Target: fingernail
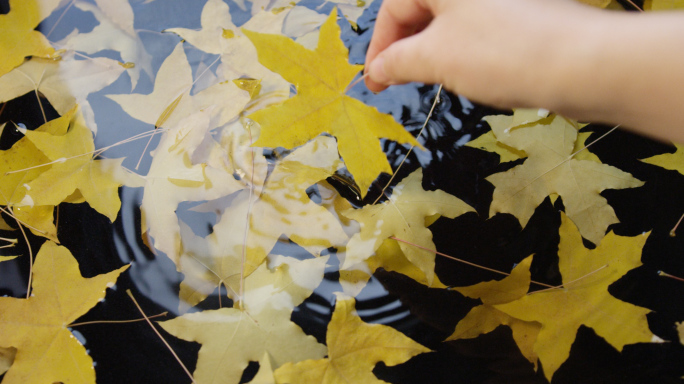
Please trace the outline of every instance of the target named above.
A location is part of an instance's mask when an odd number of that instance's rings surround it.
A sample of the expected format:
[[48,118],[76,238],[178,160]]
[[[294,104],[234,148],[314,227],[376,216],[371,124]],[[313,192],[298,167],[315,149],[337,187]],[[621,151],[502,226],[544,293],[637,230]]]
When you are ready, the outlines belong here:
[[379,84],[386,85],[390,85],[391,82],[389,76],[386,74],[384,66],[384,57],[378,57],[372,62],[371,62],[368,73],[370,78],[375,82]]

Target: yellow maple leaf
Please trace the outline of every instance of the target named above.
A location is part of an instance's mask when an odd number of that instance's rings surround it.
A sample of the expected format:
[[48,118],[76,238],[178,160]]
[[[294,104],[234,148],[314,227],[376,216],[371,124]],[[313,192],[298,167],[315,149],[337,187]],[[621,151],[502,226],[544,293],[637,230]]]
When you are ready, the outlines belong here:
[[[164,132],[154,153],[152,163],[146,176],[141,210],[143,215],[142,223],[142,233],[148,232],[154,239],[154,248],[163,252],[178,266],[180,254],[180,231],[176,211],[180,202],[211,200],[220,198],[245,188],[245,184],[239,182],[232,176],[242,169],[234,168],[226,152],[236,144],[224,145],[215,141],[210,131],[215,125],[211,109],[195,112]],[[257,151],[254,156],[255,171],[258,179],[262,170],[265,175],[265,159]],[[240,122],[221,131],[237,129],[244,133],[237,138],[239,145],[245,146],[245,142],[241,140],[248,136]],[[234,153],[239,159],[238,153]]]
[[115,220],[121,205],[117,190],[127,178],[121,165],[122,159],[105,159],[95,160],[93,152],[95,148],[91,130],[83,125],[82,117],[77,112],[76,106],[60,120],[70,125],[65,135],[53,135],[48,132],[32,131],[25,131],[25,136],[52,162],[52,166],[27,184],[23,191],[23,197],[19,205],[29,206],[56,205],[68,199],[78,192],[93,209],[108,217],[111,221]]
[[[50,162],[49,158],[26,137],[22,137],[10,149],[0,152],[0,204],[11,207],[16,218],[27,226],[35,234],[57,242],[56,231],[53,216],[54,206],[50,205],[44,206],[39,205],[29,206],[19,206],[24,197],[30,182],[46,171],[50,169],[50,165],[39,167],[35,167]],[[65,134],[69,125],[71,115],[66,115],[50,121],[35,129],[36,132],[42,132],[57,136]]]
[[294,260],[291,264],[281,264],[272,272],[264,264],[245,280],[245,296],[242,302],[243,309],[225,308],[186,314],[175,319],[158,323],[168,332],[182,339],[201,343],[196,369],[193,374],[197,383],[237,384],[250,361],[259,361],[266,352],[272,357],[273,366],[277,367],[287,362],[321,358],[325,353],[325,346],[316,342],[315,338],[307,335],[294,323],[290,321],[291,313],[294,307],[302,303],[322,280],[327,257],[299,261]]
[[524,296],[529,288],[531,275],[529,270],[533,256],[529,256],[518,264],[513,270],[510,275],[499,281],[494,280],[480,283],[466,287],[454,287],[453,289],[468,297],[480,299],[484,304],[473,308],[469,312],[457,325],[453,333],[446,340],[470,339],[492,331],[502,324],[511,328],[513,338],[523,355],[536,367],[537,361],[537,356],[533,348],[541,326],[538,322],[521,320],[513,317],[493,307],[492,305],[511,302]]
[[41,248],[35,259],[31,298],[27,299],[0,297],[0,347],[13,347],[17,349],[17,354],[11,367],[5,375],[3,383],[51,383],[55,382],[74,383],[95,383],[95,374],[92,360],[87,353],[85,347],[70,333],[69,326],[104,297],[106,288],[115,282],[118,277],[129,266],[124,266],[114,271],[86,279],[81,276],[78,264],[69,251],[65,248],[48,241]]
[[674,144],[676,148],[676,153],[669,153],[658,155],[646,159],[640,160],[646,163],[654,165],[670,170],[674,170],[684,175],[684,145]]
[[629,174],[618,169],[592,160],[579,160],[571,157],[578,139],[577,124],[560,116],[552,116],[545,120],[520,126],[511,126],[504,124],[492,124],[492,128],[498,140],[505,144],[526,152],[528,156],[524,163],[505,172],[493,174],[486,179],[496,187],[490,207],[490,217],[499,212],[512,214],[517,217],[523,227],[525,226],[539,204],[548,196],[555,194],[562,196],[566,214],[576,223],[583,237],[596,244],[600,243],[608,226],[618,221],[613,209],[599,193],[605,189],[618,189],[638,187],[644,184]]
[[388,367],[400,364],[419,354],[429,352],[429,349],[417,343],[398,331],[388,326],[377,324],[369,324],[362,321],[355,312],[355,300],[338,294],[334,313],[328,326],[326,338],[328,349],[328,357],[324,359],[303,361],[295,364],[289,363],[282,366],[274,372],[277,383],[330,384],[363,383],[363,384],[386,383],[373,375],[372,370],[378,362],[383,361]]
[[[653,336],[648,326],[646,315],[651,310],[618,300],[608,292],[608,287],[629,271],[640,266],[641,250],[649,234],[632,237],[621,237],[609,232],[597,248],[593,250],[585,249],[579,231],[566,215],[561,214],[559,253],[559,268],[564,284],[563,288],[547,290],[532,293],[510,303],[494,305],[495,308],[523,321],[536,321],[542,324],[534,349],[542,363],[546,377],[550,380],[554,373],[567,358],[579,327],[583,325],[591,328],[620,352],[626,344],[652,341]],[[620,319],[620,326],[615,325],[615,318]]]
[[262,134],[254,146],[294,148],[323,133],[329,133],[337,138],[340,155],[359,186],[363,197],[372,183],[382,171],[391,174],[392,170],[379,144],[378,138],[386,138],[402,143],[419,144],[392,116],[380,113],[374,108],[344,94],[346,88],[361,69],[361,65],[350,65],[347,60],[348,52],[340,38],[340,30],[336,20],[337,14],[335,9],[321,28],[318,45],[314,52],[305,48],[286,37],[243,31],[256,47],[262,64],[280,74],[297,88],[297,95],[280,104],[253,113],[248,117],[261,124]]
[[44,4],[37,0],[9,0],[10,12],[0,16],[0,30],[2,34],[0,41],[0,76],[4,75],[22,63],[27,56],[50,58],[56,57],[55,51],[43,34],[35,30],[47,13],[56,7],[55,0],[50,1]]
[[[362,262],[372,256],[385,239],[393,236],[422,247],[434,250],[435,246],[432,240],[432,234],[426,226],[426,218],[437,215],[453,218],[474,209],[456,197],[439,190],[435,191],[425,191],[422,187],[422,169],[418,169],[394,187],[391,197],[386,201],[380,204],[364,206],[360,209],[344,211],[343,215],[356,221],[361,224],[361,230],[350,239],[341,269],[347,269],[357,263]],[[419,268],[425,274],[428,285],[432,284],[434,276],[435,254],[402,242],[399,245],[408,260]]]

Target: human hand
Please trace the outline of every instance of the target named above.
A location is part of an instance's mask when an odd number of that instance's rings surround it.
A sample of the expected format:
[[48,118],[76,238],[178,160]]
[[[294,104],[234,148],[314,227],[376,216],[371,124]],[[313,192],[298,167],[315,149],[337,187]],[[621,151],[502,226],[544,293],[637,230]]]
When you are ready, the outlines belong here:
[[385,0],[380,9],[366,59],[367,87],[376,93],[391,85],[414,81],[443,84],[447,89],[476,101],[504,108],[553,106],[553,88],[562,89],[569,57],[584,42],[582,33],[591,33],[591,19],[597,14],[596,10],[570,0]]

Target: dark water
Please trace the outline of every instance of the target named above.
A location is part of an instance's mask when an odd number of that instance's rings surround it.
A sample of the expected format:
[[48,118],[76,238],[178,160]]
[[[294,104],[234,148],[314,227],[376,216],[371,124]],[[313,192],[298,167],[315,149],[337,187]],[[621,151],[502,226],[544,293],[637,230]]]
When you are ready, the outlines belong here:
[[[632,271],[612,286],[610,292],[622,300],[654,310],[648,317],[651,330],[667,343],[627,346],[620,354],[588,328],[580,328],[569,359],[554,376],[554,383],[605,383],[677,382],[684,373],[684,348],[679,344],[673,323],[684,320],[684,283],[656,276],[659,269],[684,277],[684,235],[669,238],[668,233],[684,209],[684,176],[637,161],[674,149],[618,130],[591,148],[605,163],[613,165],[646,182],[643,188],[603,192],[622,222],[611,227],[618,235],[631,236],[652,230],[643,252],[643,266]],[[421,140],[428,151],[411,153],[395,180],[400,180],[420,166],[424,171],[424,189],[441,189],[464,200],[478,211],[453,219],[442,218],[430,227],[439,251],[499,270],[506,270],[534,252],[531,279],[560,285],[556,254],[562,201],[542,203],[524,230],[513,216],[500,214],[487,220],[493,188],[484,178],[520,163],[499,165],[498,156],[462,145],[489,130],[481,117],[501,112],[444,92]],[[398,274],[379,270],[357,298],[357,311],[364,321],[389,325],[434,350],[393,368],[380,363],[373,372],[381,379],[394,383],[534,383],[546,381],[519,353],[508,328],[501,327],[494,332],[473,340],[442,342],[452,332],[456,323],[479,301],[468,299],[453,291],[430,289]],[[171,319],[178,308],[178,289],[182,277],[168,257],[153,254],[140,238],[140,209],[143,189],[121,188],[122,210],[113,224],[85,204],[59,206],[59,238],[80,263],[81,272],[88,278],[131,262],[131,268],[118,281],[105,300],[78,321],[139,318],[139,313],[124,291],[130,288],[148,315],[169,311]],[[112,325],[89,325],[77,327],[96,365],[97,383],[187,383],[189,379],[146,323]],[[145,6],[134,0],[137,28],[151,31],[141,35],[157,69],[179,39],[176,35],[158,33],[168,26],[198,28],[203,1],[159,0]],[[411,83],[374,95],[359,84],[349,94],[394,116],[416,135],[426,119],[438,87]],[[333,249],[323,282],[313,295],[293,311],[292,320],[323,343],[332,311],[335,291],[341,291],[337,261]],[[130,89],[130,81],[124,74],[116,83],[89,98],[95,109],[100,132],[95,141],[99,148],[142,131],[139,124],[103,95]],[[341,20],[344,42],[350,49],[350,62],[362,64],[380,1],[376,0],[359,20],[357,31]],[[444,284],[463,286],[498,276],[438,257],[436,272]],[[33,93],[7,104],[1,120],[22,123],[31,130],[43,122]],[[20,297],[25,294],[28,269],[24,259],[0,265],[0,294]],[[97,23],[89,13],[73,10],[56,26],[50,40],[58,40],[76,28],[85,33]],[[200,344],[186,342],[166,334],[164,336],[192,372]],[[178,215],[199,233],[213,224],[211,217],[191,211],[193,204],[179,206]],[[133,168],[146,143],[140,142],[107,151],[107,157],[128,157],[124,165]],[[382,142],[393,168],[403,159],[408,149],[391,142]],[[304,251],[283,239],[272,253],[296,256]],[[359,203],[343,185],[332,182],[345,195],[357,205],[374,201],[380,189],[372,188],[365,202]],[[209,63],[216,58],[188,49],[190,64]],[[5,128],[0,147],[6,150],[21,134]],[[148,93],[153,83],[143,74],[135,93]],[[237,26],[250,16],[230,3]],[[199,309],[218,307],[217,292],[199,305]],[[596,132],[591,138],[597,138],[607,127],[589,125],[585,130]],[[145,174],[152,158],[147,153],[139,171]],[[54,14],[41,28],[49,31],[56,21]],[[318,8],[320,1],[303,1],[298,4]],[[35,251],[43,240],[30,237]],[[329,13],[333,5],[325,4],[318,12]],[[243,377],[248,382],[256,364]],[[25,244],[12,253],[26,253]],[[58,114],[48,109],[48,119]],[[389,177],[383,177],[377,184],[383,185]]]

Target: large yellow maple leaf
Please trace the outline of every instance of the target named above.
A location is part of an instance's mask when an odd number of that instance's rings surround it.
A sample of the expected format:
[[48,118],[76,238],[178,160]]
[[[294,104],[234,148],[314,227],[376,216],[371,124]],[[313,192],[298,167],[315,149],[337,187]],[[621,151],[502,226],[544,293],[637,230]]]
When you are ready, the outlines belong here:
[[375,384],[386,383],[376,378],[372,371],[376,364],[382,360],[388,367],[400,364],[419,354],[431,351],[389,326],[365,323],[355,312],[355,299],[338,295],[334,313],[328,327],[326,338],[328,349],[328,358],[317,360],[308,360],[293,364],[289,363],[282,366],[275,371],[276,382],[292,384],[343,384],[352,383]]
[[0,297],[0,347],[13,347],[18,350],[11,367],[4,377],[3,383],[7,384],[52,383],[56,382],[73,383],[95,383],[95,374],[92,360],[88,355],[85,348],[71,333],[69,329],[70,324],[84,314],[104,297],[106,288],[115,282],[118,277],[129,266],[124,266],[111,272],[90,278],[83,278],[80,273],[78,263],[67,249],[48,241],[41,248],[35,259],[31,298],[27,299]]
[[349,65],[348,52],[340,38],[340,29],[336,22],[337,14],[334,10],[321,28],[317,49],[313,51],[307,49],[284,36],[264,34],[244,30],[245,35],[255,44],[261,64],[280,74],[297,88],[297,95],[280,104],[252,113],[249,117],[261,124],[262,134],[254,146],[294,148],[323,133],[329,133],[337,138],[340,155],[359,186],[363,197],[372,183],[382,171],[391,174],[392,170],[379,144],[379,138],[386,138],[402,143],[419,144],[392,116],[380,113],[377,109],[366,105],[360,101],[345,95],[345,89],[361,69],[361,65]]
[[[371,257],[385,239],[393,236],[427,249],[435,249],[430,230],[426,226],[426,219],[433,216],[438,215],[453,218],[474,209],[458,198],[440,190],[434,191],[425,191],[422,187],[422,169],[418,169],[394,187],[391,197],[387,201],[380,204],[366,206],[360,209],[346,210],[343,215],[360,223],[361,229],[359,233],[354,235],[348,243],[342,269],[346,269]],[[428,286],[432,284],[434,277],[435,254],[412,245],[401,242],[399,246],[408,260],[419,268],[425,274]]]
[[65,135],[53,135],[48,132],[35,131],[24,131],[25,135],[52,163],[51,167],[31,181],[22,189],[23,197],[18,205],[31,206],[50,205],[55,206],[77,194],[94,209],[114,222],[121,205],[117,189],[129,179],[121,166],[122,159],[102,159],[96,160],[93,152],[95,148],[92,133],[83,123],[82,118],[77,112],[77,106],[70,111],[66,114],[63,121],[70,125]]
[[48,58],[56,57],[55,51],[43,34],[35,30],[39,23],[59,4],[59,0],[40,1],[36,0],[9,0],[10,12],[0,16],[0,30],[2,34],[0,41],[0,77],[22,63],[27,56],[34,56]]
[[577,124],[560,116],[554,116],[544,120],[519,126],[491,123],[492,129],[500,142],[525,152],[528,156],[524,163],[504,172],[494,174],[486,178],[496,187],[490,207],[490,217],[499,212],[514,214],[524,228],[537,207],[547,196],[560,195],[563,199],[565,211],[578,227],[582,236],[596,244],[600,243],[609,225],[619,221],[612,208],[600,194],[603,189],[619,189],[637,187],[644,184],[629,174],[614,167],[591,160],[578,160],[571,156],[578,140]]
[[299,261],[292,259],[271,271],[264,264],[245,280],[245,295],[242,302],[242,309],[234,308],[225,308],[186,314],[175,319],[159,323],[167,332],[182,339],[201,343],[196,369],[193,374],[195,381],[199,384],[237,384],[250,361],[259,361],[266,352],[273,358],[273,365],[277,367],[287,362],[321,358],[325,353],[325,347],[317,342],[314,337],[306,335],[296,324],[290,321],[292,310],[304,301],[322,281],[327,257]]
[[565,287],[531,293],[518,300],[509,303],[494,305],[495,308],[523,321],[536,321],[542,324],[534,349],[543,366],[546,377],[550,380],[554,373],[567,358],[578,329],[582,324],[592,329],[620,352],[628,344],[652,341],[653,335],[649,329],[646,316],[651,310],[618,300],[608,292],[608,287],[632,269],[641,266],[641,250],[649,234],[632,237],[621,237],[610,232],[596,249],[590,250],[584,247],[579,231],[566,215],[561,214],[560,240],[558,253],[560,271]]

